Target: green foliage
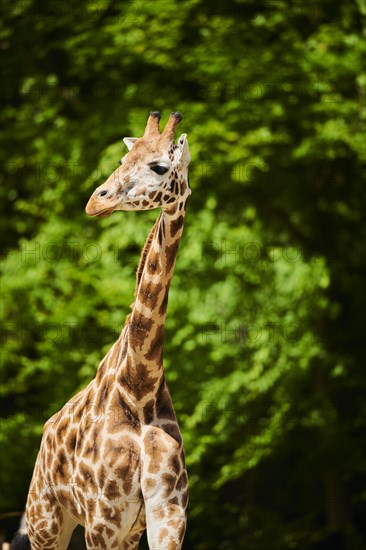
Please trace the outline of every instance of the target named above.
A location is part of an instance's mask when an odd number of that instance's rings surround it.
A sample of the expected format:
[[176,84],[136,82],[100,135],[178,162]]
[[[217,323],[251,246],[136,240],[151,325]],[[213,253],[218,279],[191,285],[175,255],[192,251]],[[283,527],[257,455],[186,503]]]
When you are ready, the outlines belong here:
[[125,151],[121,138],[142,133],[149,110],[162,110],[165,120],[172,109],[184,114],[181,130],[188,133],[192,158],[190,177],[193,190],[169,301],[165,352],[167,376],[184,437],[191,488],[186,549],[271,548],[363,548],[365,504],[365,413],[364,334],[366,303],[364,279],[366,251],[365,225],[361,222],[365,205],[364,167],[365,75],[362,71],[364,5],[359,1],[298,4],[239,1],[169,0],[150,2],[41,2],[31,0],[6,4],[1,35],[5,81],[1,157],[2,197],[3,277],[1,397],[2,401],[2,512],[22,510],[44,421],[93,377],[99,361],[118,334],[131,304],[139,252],[157,213],[117,213],[105,220],[91,220],[82,212],[92,190],[110,174]]

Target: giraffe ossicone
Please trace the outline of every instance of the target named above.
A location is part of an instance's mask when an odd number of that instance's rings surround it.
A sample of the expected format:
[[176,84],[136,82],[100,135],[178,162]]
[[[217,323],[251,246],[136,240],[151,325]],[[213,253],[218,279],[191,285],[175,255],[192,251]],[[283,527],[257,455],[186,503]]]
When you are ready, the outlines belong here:
[[100,364],[94,379],[45,424],[43,436],[32,479],[26,507],[27,536],[33,550],[66,550],[73,531],[78,523],[85,527],[85,539],[88,550],[137,550],[141,535],[146,529],[150,549],[171,550],[181,548],[186,526],[186,509],[188,498],[188,483],[181,435],[164,374],[163,363],[164,328],[169,290],[179,244],[183,230],[186,202],[190,193],[187,170],[190,158],[186,133],[174,144],[175,130],[182,117],[179,113],[172,113],[163,131],[159,129],[160,113],[153,112],[149,116],[143,138],[125,138],[129,150],[122,160],[121,165],[91,196],[85,211],[92,216],[106,216],[117,210],[147,210],[158,207],[161,211],[145,243],[136,275],[135,299],[120,336]]

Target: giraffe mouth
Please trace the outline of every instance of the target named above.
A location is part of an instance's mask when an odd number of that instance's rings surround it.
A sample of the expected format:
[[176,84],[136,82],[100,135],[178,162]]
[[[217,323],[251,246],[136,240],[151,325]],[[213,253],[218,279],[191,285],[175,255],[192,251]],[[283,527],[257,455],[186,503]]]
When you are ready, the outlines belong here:
[[109,209],[104,209],[97,212],[93,214],[91,214],[95,217],[104,218],[108,217],[113,213],[114,209],[115,208],[107,208]]

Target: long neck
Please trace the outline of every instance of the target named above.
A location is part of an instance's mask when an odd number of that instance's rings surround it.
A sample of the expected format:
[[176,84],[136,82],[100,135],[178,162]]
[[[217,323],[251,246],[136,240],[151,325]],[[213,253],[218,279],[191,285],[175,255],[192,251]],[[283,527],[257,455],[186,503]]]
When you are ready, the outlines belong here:
[[187,195],[177,203],[172,211],[163,211],[152,229],[143,250],[136,278],[135,300],[132,306],[132,312],[127,320],[123,335],[125,355],[121,370],[117,376],[122,386],[127,390],[136,403],[142,405],[155,396],[164,379],[163,360],[164,329],[168,299],[168,295],[180,240],[182,236]]

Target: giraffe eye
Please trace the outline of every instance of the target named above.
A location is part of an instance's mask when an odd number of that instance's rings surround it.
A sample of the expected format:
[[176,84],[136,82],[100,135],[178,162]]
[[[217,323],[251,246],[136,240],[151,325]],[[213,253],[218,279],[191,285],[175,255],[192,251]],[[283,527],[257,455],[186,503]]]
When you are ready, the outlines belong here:
[[150,169],[159,175],[161,175],[165,174],[168,170],[168,168],[164,166],[160,165],[153,165],[155,166],[151,166]]

